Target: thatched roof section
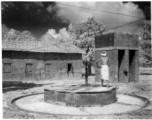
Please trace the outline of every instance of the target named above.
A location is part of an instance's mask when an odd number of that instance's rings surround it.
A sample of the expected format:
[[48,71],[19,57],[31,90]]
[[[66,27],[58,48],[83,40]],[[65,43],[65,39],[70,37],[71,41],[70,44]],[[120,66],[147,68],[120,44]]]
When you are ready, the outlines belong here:
[[51,42],[41,41],[29,40],[31,41],[27,40],[22,41],[12,40],[3,40],[2,43],[2,50],[6,50],[19,51],[23,51],[36,52],[40,52],[45,53],[43,52],[59,53],[83,53],[83,51],[81,49],[70,43],[69,44],[67,43],[59,43]]

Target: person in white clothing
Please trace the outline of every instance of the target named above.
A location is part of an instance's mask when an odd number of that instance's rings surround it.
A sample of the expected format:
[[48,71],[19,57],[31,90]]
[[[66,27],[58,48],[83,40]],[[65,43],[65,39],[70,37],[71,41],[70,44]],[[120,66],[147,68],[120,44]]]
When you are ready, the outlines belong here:
[[107,56],[107,54],[104,50],[102,53],[101,51],[101,58],[100,59],[96,61],[96,63],[100,61],[101,61],[101,84],[103,87],[103,82],[106,81],[107,83],[107,87],[109,87],[109,60]]

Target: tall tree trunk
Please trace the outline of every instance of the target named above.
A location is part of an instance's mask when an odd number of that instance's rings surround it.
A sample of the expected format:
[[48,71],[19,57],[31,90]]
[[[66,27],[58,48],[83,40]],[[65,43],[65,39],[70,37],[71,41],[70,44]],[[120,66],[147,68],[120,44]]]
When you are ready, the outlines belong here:
[[88,67],[88,71],[89,75],[92,74],[91,69],[91,64],[89,64]]
[[86,61],[85,70],[85,83],[87,87],[88,84],[88,63]]

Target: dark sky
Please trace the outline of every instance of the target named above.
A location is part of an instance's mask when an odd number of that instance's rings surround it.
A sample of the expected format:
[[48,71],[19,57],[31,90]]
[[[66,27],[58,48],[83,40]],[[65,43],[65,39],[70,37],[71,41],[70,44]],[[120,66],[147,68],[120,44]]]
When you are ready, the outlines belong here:
[[43,7],[42,5],[37,2],[36,3],[32,2],[2,2],[5,4],[1,4],[4,6],[4,10],[2,10],[2,24],[6,25],[9,28],[13,28],[21,31],[24,30],[28,30],[32,32],[36,37],[40,37],[42,34],[46,33],[49,28],[52,28],[57,30],[63,27],[67,26],[67,24],[63,23],[60,22],[59,18],[56,18],[55,14],[56,10],[55,10],[51,13],[46,10],[46,8],[50,5],[55,6],[55,3],[53,2],[42,2]]
[[140,1],[142,2],[133,2],[133,3],[138,5],[140,9],[144,12],[145,15],[147,20],[151,20],[151,2],[147,1],[148,2],[144,1],[145,2]]
[[[65,23],[61,22],[60,18],[56,16],[56,11],[59,9],[56,7],[56,3],[54,2],[2,2],[2,24],[8,27],[9,28],[13,28],[21,31],[24,30],[28,30],[32,32],[36,37],[39,37],[46,33],[49,28],[54,29],[58,31],[60,29],[64,27],[67,27],[69,23]],[[139,7],[143,12],[147,20],[151,20],[151,7],[150,2],[133,2],[133,3],[138,5]],[[48,12],[47,8],[51,5],[52,7],[53,8],[51,12]],[[126,3],[125,1],[124,3]]]

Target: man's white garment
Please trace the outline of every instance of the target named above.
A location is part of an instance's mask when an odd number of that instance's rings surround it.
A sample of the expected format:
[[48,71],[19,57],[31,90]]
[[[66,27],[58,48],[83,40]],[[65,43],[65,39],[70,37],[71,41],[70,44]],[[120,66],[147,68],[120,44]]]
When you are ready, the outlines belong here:
[[109,80],[109,69],[108,65],[101,65],[101,79],[105,80]]

